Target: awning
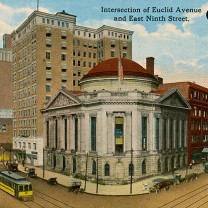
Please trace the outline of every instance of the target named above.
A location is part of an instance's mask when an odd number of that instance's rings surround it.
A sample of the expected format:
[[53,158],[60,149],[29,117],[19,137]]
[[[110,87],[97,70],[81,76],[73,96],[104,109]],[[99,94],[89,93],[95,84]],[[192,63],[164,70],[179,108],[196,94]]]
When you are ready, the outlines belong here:
[[202,153],[208,153],[208,148],[203,148]]

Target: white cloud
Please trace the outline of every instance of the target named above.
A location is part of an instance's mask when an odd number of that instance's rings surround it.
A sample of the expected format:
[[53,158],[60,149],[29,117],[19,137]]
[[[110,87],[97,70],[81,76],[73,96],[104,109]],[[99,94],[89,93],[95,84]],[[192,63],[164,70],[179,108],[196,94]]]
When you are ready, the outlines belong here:
[[[18,25],[30,14],[35,10],[33,9],[28,7],[16,8],[11,7],[5,4],[0,3],[0,17],[1,15],[0,24],[0,43],[2,43],[2,39],[1,37],[6,33],[10,33],[15,29],[17,28],[17,24]],[[49,10],[45,8],[41,7],[38,9],[43,12],[49,12]],[[1,46],[3,44],[0,44],[0,48]]]

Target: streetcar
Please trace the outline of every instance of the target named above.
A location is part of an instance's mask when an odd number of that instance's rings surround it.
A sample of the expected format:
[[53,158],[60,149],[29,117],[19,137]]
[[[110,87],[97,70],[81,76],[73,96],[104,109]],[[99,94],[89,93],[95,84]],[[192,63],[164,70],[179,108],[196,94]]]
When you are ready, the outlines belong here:
[[16,198],[20,200],[26,201],[27,200],[33,200],[33,191],[31,182],[26,180],[26,178],[17,174],[13,172],[7,171],[1,171],[0,174],[0,189],[6,192]]

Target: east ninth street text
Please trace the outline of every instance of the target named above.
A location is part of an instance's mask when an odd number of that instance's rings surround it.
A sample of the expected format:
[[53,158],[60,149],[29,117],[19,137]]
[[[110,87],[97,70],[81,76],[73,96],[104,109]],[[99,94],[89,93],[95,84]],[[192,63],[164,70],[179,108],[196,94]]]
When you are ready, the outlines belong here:
[[131,15],[127,16],[119,17],[114,17],[114,21],[124,21],[141,22],[146,21],[146,22],[150,21],[148,22],[157,22],[166,21],[173,22],[180,21],[182,22],[189,21],[188,17],[183,17],[169,16],[167,17],[163,16],[159,16],[147,15],[146,17],[140,16],[136,16]]

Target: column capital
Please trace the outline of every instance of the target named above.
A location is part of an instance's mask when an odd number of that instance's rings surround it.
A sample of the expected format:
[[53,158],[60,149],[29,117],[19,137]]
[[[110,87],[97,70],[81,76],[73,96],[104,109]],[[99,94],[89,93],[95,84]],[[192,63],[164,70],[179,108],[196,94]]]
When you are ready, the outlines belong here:
[[97,113],[90,113],[89,116],[92,117],[97,117]]
[[85,114],[83,113],[78,113],[77,117],[78,115],[78,118],[84,118],[85,116]]
[[125,114],[126,117],[128,117],[132,115],[132,112],[130,111],[126,111]]
[[113,112],[107,111],[106,112],[107,117],[112,117],[113,116]]

